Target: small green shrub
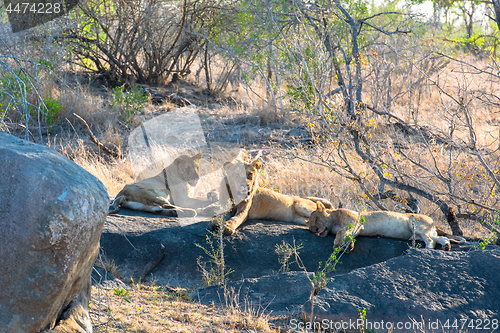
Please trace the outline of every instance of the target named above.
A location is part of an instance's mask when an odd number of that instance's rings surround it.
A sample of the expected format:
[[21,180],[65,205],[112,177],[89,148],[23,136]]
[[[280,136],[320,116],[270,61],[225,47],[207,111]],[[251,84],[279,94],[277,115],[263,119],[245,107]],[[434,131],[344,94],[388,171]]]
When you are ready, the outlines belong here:
[[[55,123],[60,112],[62,108],[62,105],[60,105],[60,99],[55,98],[50,95],[45,95],[43,98],[43,103],[40,107],[41,113],[42,111],[42,116],[41,120],[45,122],[49,126],[52,128]],[[29,109],[31,115],[34,119],[38,119],[38,109],[31,107]]]
[[120,113],[121,117],[121,121],[128,125],[131,124],[135,116],[138,112],[142,113],[144,108],[148,102],[148,96],[144,94],[140,87],[138,86],[133,87],[130,91],[124,93],[124,86],[120,86],[113,88],[113,101],[109,108]]
[[359,320],[360,319],[362,323],[360,330],[361,333],[373,333],[376,331],[374,330],[369,330],[365,328],[365,324],[367,321],[367,312],[366,308],[361,308],[363,309],[358,309]]
[[47,68],[47,69],[54,70],[55,68],[55,67],[50,61],[43,59],[39,59],[37,63],[38,63],[43,66]]
[[115,291],[115,296],[117,296],[121,298],[128,303],[130,303],[130,301],[126,296],[128,295],[129,291],[130,290],[126,290],[123,288],[119,289],[117,288],[113,288],[114,293]]
[[203,261],[201,257],[197,260],[198,267],[202,273],[203,279],[207,286],[218,285],[224,285],[225,282],[228,275],[234,272],[231,268],[227,268],[225,264],[224,249],[225,246],[223,236],[224,214],[214,217],[216,223],[219,227],[217,232],[210,231],[206,236],[206,247],[196,243],[195,244],[198,248],[202,249],[209,259],[208,263]]
[[485,221],[482,221],[481,224],[488,226],[488,229],[492,230],[493,234],[481,240],[478,245],[474,245],[473,248],[475,249],[479,249],[483,251],[486,250],[487,245],[489,245],[494,244],[496,240],[498,237],[498,235],[496,231],[500,228],[500,211],[497,211],[494,219],[493,222],[489,223]]
[[287,272],[290,270],[289,266],[297,261],[294,260],[290,260],[294,254],[294,253],[303,248],[303,244],[300,244],[294,249],[291,244],[287,243],[283,240],[282,239],[282,244],[276,244],[275,247],[275,253],[279,256],[278,260],[281,266],[279,272]]
[[28,101],[28,97],[33,88],[30,77],[23,72],[17,74],[9,72],[0,78],[0,122],[10,115],[16,110],[23,116],[22,120],[27,120],[25,110],[29,113],[34,120],[38,120],[38,112],[41,111],[41,116],[40,120],[45,122],[47,125],[53,127],[62,108],[60,104],[60,99],[55,98],[50,95],[45,95],[41,102],[38,97],[35,101]]

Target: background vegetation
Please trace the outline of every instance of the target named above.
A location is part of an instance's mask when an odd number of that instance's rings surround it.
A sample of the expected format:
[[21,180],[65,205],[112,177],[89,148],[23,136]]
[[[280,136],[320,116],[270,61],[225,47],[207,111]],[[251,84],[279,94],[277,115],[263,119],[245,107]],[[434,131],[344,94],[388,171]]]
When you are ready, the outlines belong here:
[[[498,1],[453,0],[372,2],[361,0],[326,0],[304,1],[264,0],[246,1],[190,0],[83,0],[68,16],[27,31],[11,34],[4,7],[0,32],[0,130],[59,150],[102,180],[112,195],[134,179],[126,149],[128,133],[142,122],[180,105],[193,104],[198,107],[204,129],[216,141],[232,141],[252,149],[263,149],[266,167],[262,185],[289,194],[323,196],[352,209],[383,209],[426,213],[442,224],[446,221],[454,234],[493,239],[497,235],[499,202],[500,92],[499,40],[500,8]],[[74,112],[86,120],[90,129],[105,146],[113,147],[114,158],[91,144],[84,124],[75,117]],[[297,138],[287,134],[293,128],[308,134]]]

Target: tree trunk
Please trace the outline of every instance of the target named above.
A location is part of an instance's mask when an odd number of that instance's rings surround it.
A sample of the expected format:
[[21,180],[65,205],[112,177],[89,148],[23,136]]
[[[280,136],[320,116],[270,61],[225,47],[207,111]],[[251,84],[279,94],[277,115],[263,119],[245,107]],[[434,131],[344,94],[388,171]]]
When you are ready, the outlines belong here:
[[452,208],[450,206],[448,210],[447,220],[448,224],[449,224],[452,231],[452,234],[458,236],[463,236],[463,233],[459,225],[455,215]]
[[500,0],[492,0],[494,8],[495,18],[495,20],[500,31]]
[[207,88],[208,92],[212,93],[210,77],[209,69],[208,56],[208,52],[209,46],[208,41],[206,41],[205,46],[204,63],[206,79]]

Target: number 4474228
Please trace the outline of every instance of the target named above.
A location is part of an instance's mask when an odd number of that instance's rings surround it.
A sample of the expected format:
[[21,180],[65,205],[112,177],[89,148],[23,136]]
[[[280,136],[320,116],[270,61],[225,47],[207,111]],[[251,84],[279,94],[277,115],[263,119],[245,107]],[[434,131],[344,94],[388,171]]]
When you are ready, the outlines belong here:
[[449,320],[449,319],[443,324],[443,328],[447,329],[457,329],[464,330],[462,329],[483,330],[495,330],[499,328],[499,321],[496,319],[491,320],[489,319],[459,319]]
[[29,14],[45,14],[60,13],[61,9],[61,3],[18,3],[13,7],[13,3],[9,3],[6,9],[6,13]]

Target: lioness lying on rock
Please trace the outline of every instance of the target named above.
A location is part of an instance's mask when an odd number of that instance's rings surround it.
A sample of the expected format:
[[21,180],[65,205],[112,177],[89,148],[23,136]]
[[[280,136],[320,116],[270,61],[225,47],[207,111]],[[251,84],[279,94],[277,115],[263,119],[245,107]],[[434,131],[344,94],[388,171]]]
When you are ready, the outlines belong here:
[[[345,209],[328,209],[320,202],[318,202],[316,211],[311,214],[308,223],[308,227],[310,231],[319,236],[324,237],[329,233],[335,233],[334,248],[340,247],[344,245],[346,236],[353,232],[352,237],[360,236],[376,236],[407,240],[412,237],[413,225],[415,232],[415,240],[424,241],[427,248],[435,248],[436,243],[440,244],[446,252],[451,249],[450,240],[455,243],[461,244],[467,242],[464,238],[456,236],[450,235],[436,228],[432,219],[426,215],[409,213],[407,214],[387,211],[357,212]],[[350,242],[348,250],[352,250],[354,245]]]
[[175,159],[173,163],[168,166],[154,177],[148,178],[133,184],[126,185],[117,195],[112,203],[108,214],[112,214],[118,212],[120,207],[157,214],[169,216],[178,216],[189,217],[196,216],[197,211],[203,211],[203,208],[211,204],[213,201],[193,198],[189,197],[189,186],[196,187],[199,180],[201,153],[191,157],[186,155],[182,155]]
[[[324,199],[313,197],[303,197],[284,195],[268,189],[259,187],[259,174],[262,168],[262,163],[258,160],[248,163],[238,160],[224,164],[225,177],[219,194],[221,204],[231,201],[235,203],[232,210],[233,216],[225,224],[222,232],[226,235],[232,235],[238,227],[248,219],[258,219],[290,222],[305,225],[307,220],[313,211],[315,211],[317,202],[322,204],[322,206],[333,207],[329,201]],[[219,227],[218,223],[213,221],[210,226],[213,230]]]

